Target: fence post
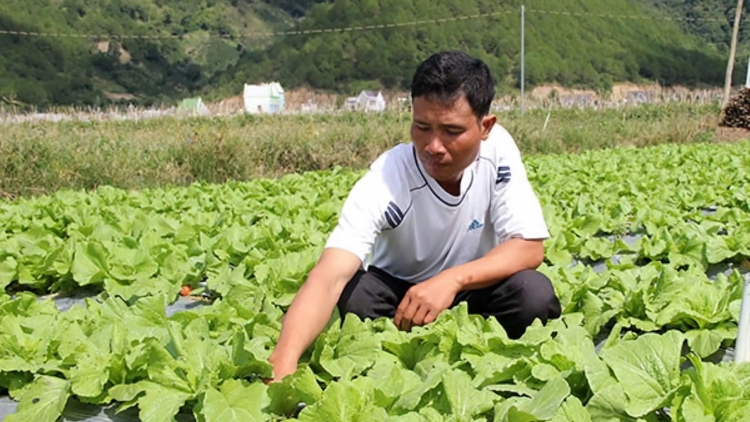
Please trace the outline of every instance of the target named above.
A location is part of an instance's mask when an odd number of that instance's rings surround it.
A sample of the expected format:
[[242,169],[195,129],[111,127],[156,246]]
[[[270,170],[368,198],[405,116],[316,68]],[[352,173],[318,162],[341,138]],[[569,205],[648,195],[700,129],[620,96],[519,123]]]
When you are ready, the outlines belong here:
[[743,289],[737,341],[735,352],[735,362],[737,363],[750,362],[750,273],[745,275],[745,279],[743,285]]

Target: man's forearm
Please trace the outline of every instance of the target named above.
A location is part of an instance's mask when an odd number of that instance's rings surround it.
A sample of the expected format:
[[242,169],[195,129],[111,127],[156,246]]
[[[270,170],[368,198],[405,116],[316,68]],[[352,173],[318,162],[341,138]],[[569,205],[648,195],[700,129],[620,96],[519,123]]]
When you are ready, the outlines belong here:
[[305,350],[323,330],[330,319],[338,297],[341,293],[331,291],[331,284],[315,274],[311,274],[307,281],[303,284],[291,305],[284,319],[280,336],[276,347],[272,355],[272,360],[283,362],[292,362],[296,363]]
[[274,379],[280,380],[295,371],[300,357],[306,349],[324,329],[329,320],[342,292],[361,264],[361,260],[351,252],[336,248],[327,248],[323,252],[317,264],[312,270],[296,295],[284,319],[279,340],[269,360],[274,367]]
[[535,269],[542,263],[544,255],[544,249],[542,241],[532,241],[516,238],[502,243],[494,248],[483,257],[476,260],[447,270],[459,285],[459,291],[470,290],[475,290],[487,287],[507,278],[520,271],[530,269]]

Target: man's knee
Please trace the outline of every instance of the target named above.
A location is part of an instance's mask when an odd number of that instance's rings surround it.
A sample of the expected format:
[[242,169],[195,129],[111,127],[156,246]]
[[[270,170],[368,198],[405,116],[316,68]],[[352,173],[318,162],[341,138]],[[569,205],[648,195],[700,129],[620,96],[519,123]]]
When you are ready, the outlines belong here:
[[547,276],[540,272],[533,270],[524,270],[513,275],[506,281],[516,285],[520,288],[520,319],[530,325],[538,317],[544,324],[550,319],[554,319],[560,317],[561,313],[561,306],[551,281]]
[[343,318],[346,314],[351,313],[359,316],[364,319],[369,312],[368,305],[368,295],[366,290],[367,278],[368,274],[360,270],[355,275],[347,284],[339,297],[337,305],[340,314]]
[[537,319],[544,323],[551,319],[558,318],[561,313],[560,303],[555,293],[551,281],[543,274],[534,270],[523,270],[511,276],[494,287],[492,291],[488,292],[489,300],[479,299],[485,303],[482,312],[495,316],[498,321],[505,329],[509,337],[513,339],[520,338],[531,324]]
[[373,273],[359,270],[355,275],[346,285],[338,301],[337,306],[342,319],[349,313],[357,315],[361,319],[369,318],[373,320],[383,316],[394,316],[396,307],[392,303],[394,294],[388,290],[388,286]]

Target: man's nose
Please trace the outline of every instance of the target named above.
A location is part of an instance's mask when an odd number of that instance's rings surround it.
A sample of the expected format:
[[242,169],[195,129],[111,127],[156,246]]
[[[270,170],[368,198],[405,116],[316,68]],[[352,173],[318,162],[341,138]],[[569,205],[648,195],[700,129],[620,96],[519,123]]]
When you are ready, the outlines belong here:
[[444,145],[439,136],[433,134],[430,139],[425,148],[427,152],[433,155],[441,154],[445,152]]

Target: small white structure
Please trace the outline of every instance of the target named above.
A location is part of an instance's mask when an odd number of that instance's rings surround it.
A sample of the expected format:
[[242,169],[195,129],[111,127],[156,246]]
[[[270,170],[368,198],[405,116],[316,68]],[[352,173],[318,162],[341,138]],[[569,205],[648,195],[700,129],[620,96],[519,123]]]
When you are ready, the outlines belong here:
[[372,111],[375,112],[379,112],[384,111],[386,107],[386,103],[382,94],[379,90],[378,92],[372,91],[362,91],[357,98],[358,108],[361,110],[368,112]]
[[262,114],[267,113],[271,114],[278,113],[284,110],[285,101],[283,87],[277,82],[273,82],[256,85],[251,85],[245,84],[243,96],[244,102],[244,107],[246,112],[252,114]]
[[343,105],[343,108],[348,111],[356,111],[357,109],[358,101],[358,97],[348,97]]
[[178,114],[188,114],[194,116],[206,116],[210,114],[209,109],[205,105],[200,97],[195,98],[188,98],[183,100],[179,105],[177,109]]
[[386,103],[381,91],[368,91],[364,90],[356,97],[349,97],[344,104],[344,109],[352,111],[379,112],[385,111]]

